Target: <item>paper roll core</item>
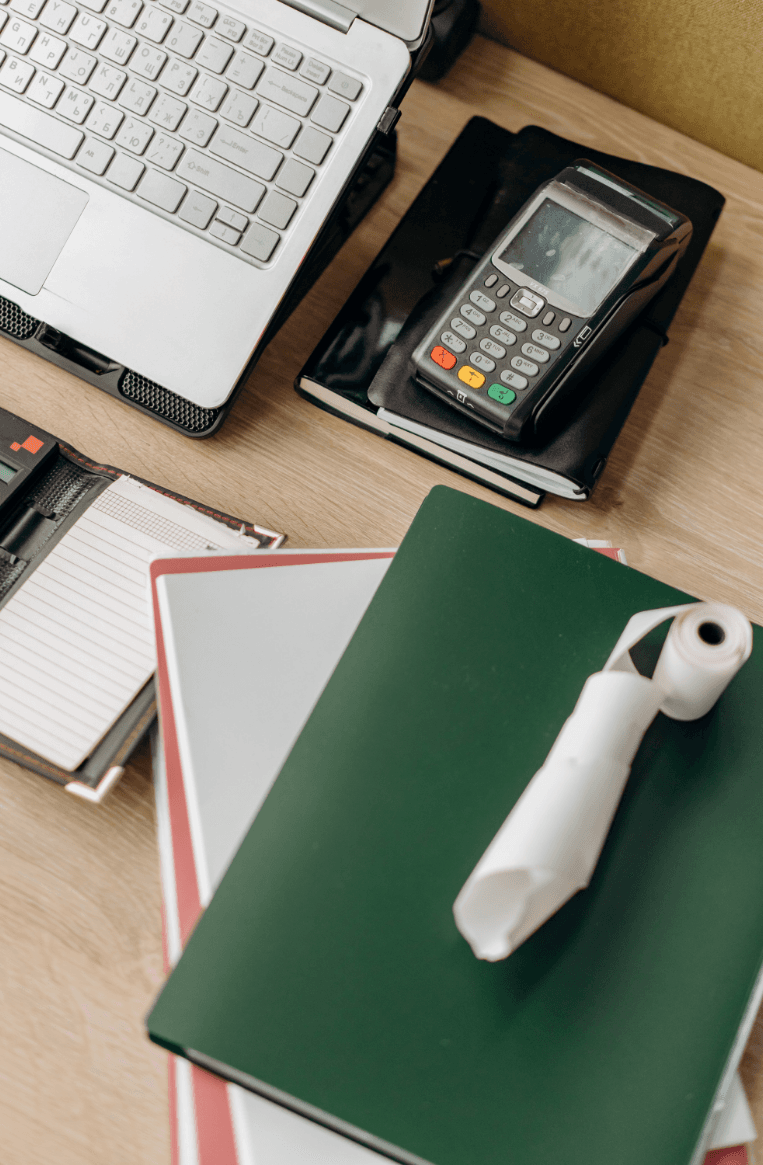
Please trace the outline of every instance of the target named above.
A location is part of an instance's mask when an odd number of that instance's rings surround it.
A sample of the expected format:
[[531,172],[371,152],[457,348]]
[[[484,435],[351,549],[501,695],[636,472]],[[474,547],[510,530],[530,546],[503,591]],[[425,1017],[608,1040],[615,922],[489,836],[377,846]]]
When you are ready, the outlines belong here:
[[701,623],[698,629],[698,635],[707,645],[716,646],[722,644],[726,638],[724,629],[717,623],[705,621]]

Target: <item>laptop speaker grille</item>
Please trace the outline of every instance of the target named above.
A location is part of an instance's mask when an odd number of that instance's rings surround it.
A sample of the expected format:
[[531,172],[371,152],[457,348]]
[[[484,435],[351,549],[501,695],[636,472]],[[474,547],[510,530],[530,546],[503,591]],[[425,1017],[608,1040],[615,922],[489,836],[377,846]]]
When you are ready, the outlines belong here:
[[127,369],[119,385],[119,392],[128,399],[191,433],[201,433],[210,429],[219,415],[220,409],[203,408],[148,379]]
[[16,339],[22,340],[30,338],[39,326],[40,321],[29,315],[12,302],[0,296],[0,330]]

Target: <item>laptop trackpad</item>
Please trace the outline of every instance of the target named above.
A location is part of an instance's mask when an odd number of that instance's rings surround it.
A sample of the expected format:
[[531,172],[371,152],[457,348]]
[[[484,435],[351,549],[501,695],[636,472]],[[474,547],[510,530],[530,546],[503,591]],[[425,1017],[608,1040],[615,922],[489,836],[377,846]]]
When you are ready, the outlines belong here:
[[38,294],[88,201],[88,195],[83,191],[4,150],[0,151],[0,278],[32,295]]

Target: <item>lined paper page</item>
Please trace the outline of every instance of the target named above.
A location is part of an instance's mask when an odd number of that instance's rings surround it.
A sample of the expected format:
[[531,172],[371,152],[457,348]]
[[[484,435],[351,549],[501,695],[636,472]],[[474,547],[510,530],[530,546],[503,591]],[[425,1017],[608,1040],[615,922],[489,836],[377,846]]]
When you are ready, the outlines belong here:
[[225,526],[124,476],[102,492],[0,612],[0,732],[69,772],[79,766],[150,677],[155,667],[153,632],[148,593],[148,563],[158,553],[232,547],[239,549],[253,545]]

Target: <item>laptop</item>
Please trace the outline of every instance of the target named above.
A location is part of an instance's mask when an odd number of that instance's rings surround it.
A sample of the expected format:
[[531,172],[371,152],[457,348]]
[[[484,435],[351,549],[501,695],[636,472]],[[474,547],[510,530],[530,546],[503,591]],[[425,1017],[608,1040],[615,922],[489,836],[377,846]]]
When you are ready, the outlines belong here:
[[207,411],[223,405],[242,376],[306,256],[378,131],[395,121],[395,103],[411,71],[412,56],[426,35],[433,0],[256,0],[0,0],[0,302],[6,318],[18,309],[105,359]]

